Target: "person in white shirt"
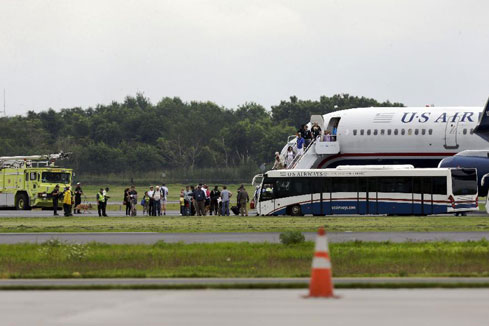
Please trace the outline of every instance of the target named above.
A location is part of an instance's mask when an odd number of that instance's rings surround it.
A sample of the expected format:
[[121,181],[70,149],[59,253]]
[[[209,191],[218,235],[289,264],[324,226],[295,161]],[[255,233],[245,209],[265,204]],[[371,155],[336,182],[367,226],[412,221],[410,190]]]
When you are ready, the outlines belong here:
[[152,186],[150,186],[150,190],[147,193],[147,194],[149,198],[149,205],[148,216],[155,216],[154,211],[154,200],[153,195],[154,197],[154,187]]
[[161,216],[161,195],[160,188],[161,187],[157,186],[153,194],[154,204],[154,215],[157,216]]
[[166,184],[163,183],[160,189],[161,193],[161,210],[164,216],[165,214],[166,216],[166,206],[169,192],[167,186],[166,188]]

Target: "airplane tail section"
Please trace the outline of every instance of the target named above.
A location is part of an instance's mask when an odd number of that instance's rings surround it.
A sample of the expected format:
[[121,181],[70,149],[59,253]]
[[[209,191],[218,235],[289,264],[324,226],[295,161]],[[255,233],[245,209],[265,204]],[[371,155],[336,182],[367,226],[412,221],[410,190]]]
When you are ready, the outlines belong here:
[[474,132],[481,137],[486,140],[489,141],[489,99],[488,99],[480,117],[478,125],[475,127]]

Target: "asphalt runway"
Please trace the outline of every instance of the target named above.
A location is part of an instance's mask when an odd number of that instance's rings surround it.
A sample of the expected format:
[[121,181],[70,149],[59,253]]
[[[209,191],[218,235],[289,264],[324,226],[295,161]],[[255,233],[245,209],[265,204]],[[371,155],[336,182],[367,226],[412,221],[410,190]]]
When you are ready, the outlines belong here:
[[338,290],[339,299],[305,299],[306,290],[225,290],[101,291],[0,291],[0,313],[2,317],[2,325],[28,326],[59,325],[67,326],[88,325],[120,326],[129,325],[194,325],[207,326],[276,325],[283,326],[314,325],[410,326],[415,325],[440,325],[445,326],[476,325],[487,325],[489,320],[489,291],[485,289],[442,289],[370,290]]
[[[61,241],[79,243],[98,242],[112,244],[152,244],[160,240],[170,243],[180,242],[189,243],[241,242],[249,242],[258,243],[262,242],[279,243],[279,237],[280,233],[275,232],[233,233],[234,232],[214,233],[164,233],[142,232],[118,232],[98,233],[88,232],[86,233],[0,233],[0,244],[29,243],[41,243],[51,239],[57,239]],[[475,241],[483,239],[489,239],[489,232],[340,232],[332,232],[327,234],[330,242],[365,241],[383,242],[386,241],[396,242],[455,241]],[[316,234],[315,232],[303,232],[307,241],[314,241]]]
[[[241,286],[248,285],[261,286],[265,285],[269,286],[278,285],[299,285],[308,286],[310,278],[305,278],[89,278],[43,279],[0,279],[0,286],[4,289],[11,287],[20,287],[39,288],[51,286],[62,287],[117,286],[127,286],[138,287],[159,286],[163,287],[176,286],[230,286],[234,285]],[[432,286],[434,284],[441,286],[445,285],[450,286],[473,287],[483,285],[487,288],[489,284],[489,277],[375,277],[335,277],[333,280],[335,286],[355,286],[359,287],[366,285],[373,287],[387,285],[396,285],[399,287],[421,287]]]

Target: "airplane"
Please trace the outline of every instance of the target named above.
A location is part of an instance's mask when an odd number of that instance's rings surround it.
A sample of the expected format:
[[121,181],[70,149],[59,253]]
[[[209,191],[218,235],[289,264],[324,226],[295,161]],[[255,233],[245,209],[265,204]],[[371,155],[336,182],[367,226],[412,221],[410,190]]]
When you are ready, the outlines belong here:
[[[309,129],[313,123],[318,123],[322,130],[332,132],[336,127],[336,135],[327,141],[320,137],[315,140],[304,150],[304,154],[298,155],[287,168],[302,169],[325,168],[334,168],[340,165],[391,164],[411,164],[417,167],[437,167],[443,159],[468,150],[489,150],[489,99],[484,107],[376,107],[348,109],[322,115],[312,115]],[[464,167],[471,167],[474,160],[466,159],[461,164],[460,160],[445,162],[443,166]],[[486,164],[477,164],[479,177],[489,172],[489,158],[486,154]],[[296,138],[291,136],[281,153],[284,157],[289,145],[296,151]]]

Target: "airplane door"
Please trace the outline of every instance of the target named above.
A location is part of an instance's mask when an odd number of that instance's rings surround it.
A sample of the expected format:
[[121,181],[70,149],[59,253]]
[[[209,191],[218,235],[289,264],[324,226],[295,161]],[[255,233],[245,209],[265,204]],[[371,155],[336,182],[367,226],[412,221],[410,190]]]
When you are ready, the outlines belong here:
[[458,125],[459,121],[459,117],[457,116],[452,116],[448,118],[448,121],[446,125],[445,134],[445,148],[450,149],[458,148],[459,147],[458,143],[457,134]]

